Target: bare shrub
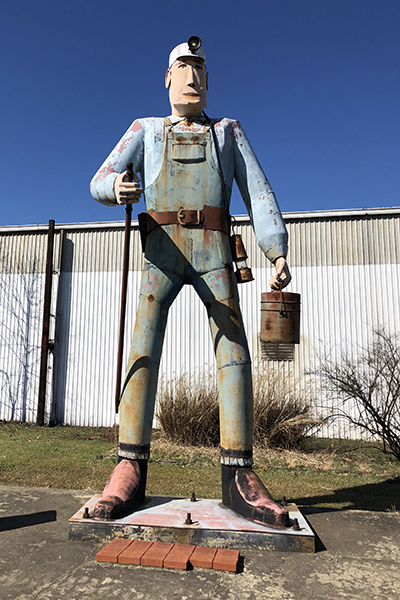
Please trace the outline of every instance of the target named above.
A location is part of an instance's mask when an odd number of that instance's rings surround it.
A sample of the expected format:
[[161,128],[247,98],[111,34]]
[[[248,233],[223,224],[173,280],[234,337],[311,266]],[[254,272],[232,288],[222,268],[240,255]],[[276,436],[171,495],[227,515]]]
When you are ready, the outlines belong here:
[[202,374],[197,377],[185,373],[177,379],[168,382],[162,381],[160,386],[157,418],[164,433],[171,441],[187,445],[200,446],[198,445],[210,446],[219,444],[219,414],[218,395],[215,383],[211,375]]
[[267,367],[260,366],[253,376],[254,414],[254,443],[271,448],[293,449],[309,434],[311,430],[322,424],[321,420],[313,416],[312,407],[312,400],[308,386],[303,382],[295,381],[282,370],[273,371]]
[[[282,371],[274,372],[267,368],[260,367],[253,376],[254,398],[254,443],[265,446],[289,449],[294,448],[320,421],[312,416],[310,398],[306,390],[299,391],[299,386],[294,386],[292,378],[287,378]],[[169,440],[179,444],[213,446],[218,445],[220,440],[218,393],[214,378],[208,374],[201,374],[197,377],[184,374],[175,381],[162,382],[160,387],[157,417],[163,432]]]
[[340,400],[343,406],[338,408],[336,416],[343,417],[355,426],[366,431],[374,438],[382,440],[384,453],[392,454],[396,459],[400,461],[400,334],[394,335],[382,328],[373,330],[372,342],[358,353],[343,351],[338,361],[332,359],[328,356],[320,357],[320,366],[313,372],[322,378],[329,393]]

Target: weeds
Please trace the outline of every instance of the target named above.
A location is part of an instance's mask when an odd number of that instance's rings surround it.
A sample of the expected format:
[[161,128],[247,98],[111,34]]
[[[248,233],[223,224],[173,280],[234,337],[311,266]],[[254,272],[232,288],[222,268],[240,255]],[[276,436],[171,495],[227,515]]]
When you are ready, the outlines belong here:
[[[294,384],[292,378],[287,378],[281,370],[273,372],[266,368],[258,368],[253,378],[254,398],[254,443],[263,446],[290,449],[295,447],[321,421],[312,416],[312,403],[307,389]],[[209,374],[202,373],[197,377],[186,374],[173,381],[162,382],[159,397],[157,417],[163,432],[168,439],[177,443],[193,446],[215,446],[219,444],[219,416],[218,393],[214,378]]]
[[[376,444],[366,443],[361,447],[358,441],[307,437],[296,450],[270,449],[257,445],[254,450],[255,469],[275,499],[285,496],[290,501],[318,507],[335,508],[354,508],[362,510],[399,511],[400,463],[392,456],[383,454],[375,448]],[[26,486],[87,490],[99,493],[108,479],[116,461],[117,428],[40,427],[26,424],[0,422],[0,493],[7,486]],[[149,495],[168,495],[189,497],[193,490],[199,498],[220,498],[220,467],[218,457],[218,448],[182,445],[169,441],[161,431],[154,431],[146,492]]]
[[312,401],[307,387],[299,385],[299,382],[294,383],[292,378],[288,377],[281,371],[275,371],[260,367],[253,376],[254,416],[254,443],[271,448],[294,449],[307,434],[321,424],[321,420],[313,416],[312,409]]
[[368,433],[372,439],[378,439],[382,441],[382,451],[392,455],[400,462],[400,334],[391,334],[383,328],[373,330],[373,337],[367,346],[358,349],[358,353],[354,350],[343,350],[338,361],[327,355],[321,356],[319,365],[312,373],[320,376],[325,385],[327,390],[332,397],[341,401],[333,417],[343,417],[355,427]]
[[184,374],[174,381],[161,382],[161,390],[159,394],[157,417],[162,430],[169,440],[186,445],[197,446],[216,446],[219,442],[219,415],[218,394],[212,376],[203,374],[197,377]]

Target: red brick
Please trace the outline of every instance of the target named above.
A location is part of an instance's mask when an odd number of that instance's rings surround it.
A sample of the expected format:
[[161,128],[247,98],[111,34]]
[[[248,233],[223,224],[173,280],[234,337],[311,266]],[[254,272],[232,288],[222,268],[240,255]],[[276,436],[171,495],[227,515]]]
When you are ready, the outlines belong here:
[[118,557],[133,541],[129,539],[116,538],[96,554],[96,561],[103,562],[118,563]]
[[235,550],[227,549],[218,549],[215,557],[213,561],[213,570],[219,570],[235,572],[237,571],[237,569],[239,558],[239,551]]
[[171,568],[187,570],[189,562],[190,557],[195,549],[195,545],[176,544],[168,554],[164,561],[164,567]]
[[118,557],[118,563],[123,564],[131,564],[140,565],[141,558],[148,549],[152,546],[153,542],[138,540],[134,540]]
[[174,545],[173,543],[155,542],[144,554],[141,558],[140,564],[143,565],[161,567],[164,565],[164,560],[173,547]]
[[214,558],[218,549],[199,546],[197,546],[194,551],[190,558],[190,562],[193,567],[212,568]]

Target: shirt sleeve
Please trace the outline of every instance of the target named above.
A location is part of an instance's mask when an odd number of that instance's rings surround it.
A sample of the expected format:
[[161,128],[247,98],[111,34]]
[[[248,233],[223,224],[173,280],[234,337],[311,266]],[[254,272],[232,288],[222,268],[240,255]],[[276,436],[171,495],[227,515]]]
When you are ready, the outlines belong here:
[[238,121],[233,121],[232,126],[234,141],[235,167],[234,176],[237,184],[246,206],[256,235],[257,243],[270,261],[274,261],[281,256],[286,257],[288,250],[288,234],[274,193],[242,128]]
[[97,172],[90,183],[90,191],[92,196],[101,203],[110,206],[116,205],[116,200],[114,192],[114,183],[117,176],[126,170],[126,166],[127,162],[133,162],[133,173],[143,172],[144,140],[144,131],[143,126],[140,120],[135,120]]

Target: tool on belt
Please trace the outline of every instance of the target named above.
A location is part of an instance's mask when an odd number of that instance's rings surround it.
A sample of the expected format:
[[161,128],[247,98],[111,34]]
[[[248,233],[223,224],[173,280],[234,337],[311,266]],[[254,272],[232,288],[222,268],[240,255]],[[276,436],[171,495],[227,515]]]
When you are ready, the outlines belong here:
[[[230,236],[230,242],[232,257],[236,267],[235,275],[238,283],[243,283],[251,281],[254,279],[251,270],[246,261],[248,257],[246,252],[242,238],[240,234],[234,234]],[[217,157],[218,167],[225,203],[228,208],[229,204],[223,172],[219,146],[214,127],[214,124],[203,110],[203,114],[211,125],[211,130]]]

